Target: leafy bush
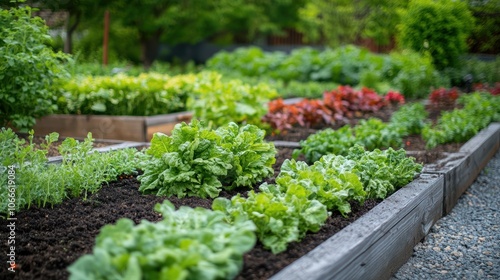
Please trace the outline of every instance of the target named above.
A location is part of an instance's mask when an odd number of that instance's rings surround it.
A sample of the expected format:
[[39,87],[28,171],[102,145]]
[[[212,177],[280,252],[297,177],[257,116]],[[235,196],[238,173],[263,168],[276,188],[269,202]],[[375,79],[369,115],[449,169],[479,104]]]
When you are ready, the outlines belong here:
[[54,109],[53,93],[50,88],[54,81],[66,74],[61,62],[67,60],[67,56],[60,53],[55,53],[46,44],[50,39],[47,27],[40,17],[31,17],[32,8],[24,7],[7,10],[0,9],[0,85],[0,121],[3,127],[9,125],[26,131],[35,124],[35,119],[44,115],[50,114]]
[[82,256],[68,268],[71,280],[96,279],[232,279],[239,273],[243,264],[243,254],[250,250],[255,245],[256,239],[254,232],[256,227],[252,222],[240,219],[234,221],[230,224],[225,221],[224,213],[201,208],[191,208],[183,206],[177,210],[168,200],[155,206],[155,211],[161,214],[164,220],[154,223],[144,220],[136,226],[131,219],[121,219],[114,225],[107,225],[102,228],[97,238],[92,254]]
[[[90,133],[83,143],[71,138],[65,139],[59,147],[62,158],[62,164],[47,164],[47,152],[53,142],[57,141],[59,135],[55,133],[46,136],[46,142],[41,145],[41,149],[35,149],[35,145],[32,141],[33,137],[32,131],[27,144],[24,139],[20,139],[11,130],[2,128],[0,135],[0,148],[2,152],[0,162],[5,166],[15,166],[16,178],[16,210],[28,208],[33,204],[43,207],[47,205],[54,205],[60,203],[67,197],[76,197],[83,195],[85,199],[87,194],[97,192],[102,184],[116,179],[120,174],[132,174],[135,170],[136,149],[117,150],[106,153],[92,152],[92,139]],[[7,172],[2,169],[0,175],[2,193],[7,193]],[[8,208],[8,196],[0,196],[0,213],[6,213]]]
[[450,67],[455,67],[459,66],[459,58],[467,49],[467,45],[466,41],[473,25],[473,18],[465,2],[461,1],[447,0],[411,0],[407,10],[402,17],[399,29],[399,42],[402,47],[411,49],[420,52],[429,52],[433,59],[435,66],[440,70]]
[[273,174],[272,164],[274,164],[276,151],[273,144],[264,142],[264,132],[253,125],[247,125],[240,128],[234,122],[215,130],[209,129],[196,119],[189,124],[184,123],[176,125],[170,136],[159,133],[154,134],[150,148],[146,151],[149,156],[141,164],[144,173],[137,178],[141,181],[140,191],[147,193],[153,193],[159,195],[183,197],[187,196],[210,197],[217,197],[224,184],[224,188],[229,189],[239,186],[249,186]]

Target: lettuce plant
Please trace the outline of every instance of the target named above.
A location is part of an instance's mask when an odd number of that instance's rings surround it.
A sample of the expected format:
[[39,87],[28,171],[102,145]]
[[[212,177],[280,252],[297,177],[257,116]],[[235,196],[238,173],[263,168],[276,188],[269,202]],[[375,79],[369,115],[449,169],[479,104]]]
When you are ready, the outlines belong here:
[[150,156],[142,161],[143,174],[138,177],[141,182],[140,190],[147,193],[155,193],[159,195],[182,197],[186,196],[211,197],[217,197],[223,186],[228,189],[240,186],[250,186],[273,174],[272,166],[275,161],[276,150],[273,144],[264,142],[264,131],[253,125],[247,125],[240,127],[234,123],[230,123],[215,130],[210,129],[198,120],[194,120],[189,124],[184,123],[176,125],[170,136],[159,133],[155,134],[151,142],[151,146],[146,153]]
[[275,254],[285,251],[289,243],[296,241],[300,241],[308,231],[317,232],[324,223],[329,215],[325,205],[316,200],[308,198],[308,194],[304,187],[298,184],[291,186],[283,192],[275,185],[265,183],[260,186],[260,192],[256,193],[253,190],[248,193],[248,197],[244,198],[239,195],[233,196],[231,200],[224,198],[216,198],[212,205],[213,210],[217,210],[225,213],[228,219],[233,222],[243,219],[253,221],[256,226],[256,233],[258,238],[266,248],[270,249]]
[[136,226],[131,219],[121,219],[114,225],[107,225],[102,228],[97,238],[92,254],[82,256],[68,268],[71,280],[96,279],[225,279],[232,279],[238,274],[243,264],[243,254],[253,248],[256,241],[255,232],[255,226],[250,220],[236,219],[230,224],[225,221],[225,215],[221,212],[200,208],[180,207],[177,211],[169,201],[165,201],[161,204],[157,204],[155,210],[162,215],[163,220],[155,223],[144,220]]

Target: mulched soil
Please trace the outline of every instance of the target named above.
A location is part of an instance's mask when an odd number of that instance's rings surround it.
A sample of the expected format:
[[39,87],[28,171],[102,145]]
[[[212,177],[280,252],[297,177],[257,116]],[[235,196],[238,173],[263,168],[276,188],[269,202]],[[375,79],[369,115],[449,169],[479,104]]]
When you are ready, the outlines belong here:
[[[16,262],[19,267],[16,273],[7,272],[7,262],[2,261],[4,268],[0,272],[0,279],[68,279],[66,268],[83,254],[91,253],[95,238],[103,225],[115,223],[119,218],[129,218],[138,223],[142,220],[158,221],[161,217],[152,210],[154,205],[167,198],[150,195],[143,195],[138,191],[139,183],[135,176],[123,176],[118,180],[110,183],[84,201],[80,198],[69,199],[59,205],[45,208],[33,207],[16,214]],[[377,205],[380,201],[370,200],[361,205],[353,205],[353,212],[346,218],[334,213],[319,232],[308,234],[302,242],[290,244],[287,251],[274,255],[259,244],[244,256],[244,267],[237,279],[266,279],[311,250]],[[458,144],[440,146],[430,151],[425,151],[417,158],[417,162],[430,163],[443,156],[443,153],[456,151],[461,145]],[[284,135],[269,137],[269,140],[278,140],[297,141],[306,137],[318,129],[301,129],[297,128]],[[212,199],[188,198],[182,199],[168,198],[177,207],[183,205],[210,208]],[[6,220],[2,219],[0,229],[2,244],[0,251],[3,261],[8,253],[7,238],[9,231]],[[416,135],[403,140],[407,150],[420,150],[425,143]],[[284,160],[291,157],[292,148],[279,148],[275,168],[275,177],[279,172],[279,167]],[[229,198],[240,191],[244,197],[248,189],[238,189],[230,192],[223,191],[220,195]],[[391,110],[377,112],[378,117],[387,120]],[[273,184],[274,177],[265,181]]]

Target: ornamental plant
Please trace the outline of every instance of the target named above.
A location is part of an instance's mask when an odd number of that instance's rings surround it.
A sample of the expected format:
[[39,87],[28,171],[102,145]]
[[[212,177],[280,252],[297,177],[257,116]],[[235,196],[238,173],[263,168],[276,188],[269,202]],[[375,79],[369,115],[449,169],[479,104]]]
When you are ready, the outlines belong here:
[[264,131],[252,125],[247,125],[240,127],[236,123],[231,123],[216,130],[211,129],[202,122],[194,119],[190,124],[182,123],[176,125],[171,136],[160,133],[153,134],[150,148],[146,151],[147,156],[141,161],[141,167],[144,173],[137,178],[141,181],[140,191],[159,195],[183,197],[187,196],[208,197],[217,197],[222,188],[231,189],[235,187],[250,186],[274,173],[272,166],[275,162],[276,149],[273,144],[264,142]]
[[4,127],[11,126],[26,131],[35,124],[35,119],[53,112],[55,108],[54,96],[52,86],[56,80],[67,75],[62,63],[70,58],[62,53],[55,53],[46,43],[50,41],[47,27],[42,19],[38,17],[32,17],[32,11],[29,6],[18,8],[12,8],[8,10],[0,9],[0,85],[0,121]]
[[71,280],[98,279],[231,279],[237,276],[243,265],[243,254],[252,249],[256,241],[255,232],[255,226],[251,221],[240,219],[235,220],[230,224],[225,221],[225,216],[222,212],[199,208],[193,208],[182,206],[177,210],[169,201],[165,200],[162,204],[156,204],[155,209],[163,218],[160,222],[154,223],[144,220],[136,226],[132,220],[123,218],[114,225],[106,225],[101,229],[92,252],[81,257],[68,268]]

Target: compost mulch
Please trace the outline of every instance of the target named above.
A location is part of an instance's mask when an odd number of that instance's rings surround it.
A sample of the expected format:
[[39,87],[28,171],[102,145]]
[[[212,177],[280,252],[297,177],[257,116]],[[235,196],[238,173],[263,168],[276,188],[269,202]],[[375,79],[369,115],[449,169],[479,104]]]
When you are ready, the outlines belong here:
[[[103,185],[102,189],[86,198],[71,198],[58,205],[42,208],[33,206],[16,214],[15,240],[17,273],[8,272],[6,263],[0,273],[0,279],[67,279],[69,275],[66,268],[83,255],[91,253],[100,228],[107,224],[114,224],[119,218],[130,218],[137,224],[142,220],[157,221],[161,219],[160,215],[153,211],[153,206],[168,198],[142,194],[138,190],[140,183],[135,176],[122,176],[115,181]],[[274,255],[259,243],[244,256],[244,266],[237,279],[267,279],[329,238],[377,205],[381,201],[369,200],[362,205],[352,205],[352,212],[346,217],[334,212],[318,233],[310,233],[299,243],[291,243],[285,252]],[[457,151],[461,144],[441,145],[432,150],[424,151],[423,147],[425,144],[419,136],[411,136],[404,140],[405,150],[423,151],[411,154],[421,163],[430,163],[441,157],[446,153]],[[297,141],[305,138],[318,129],[302,128],[295,128],[286,134],[268,137],[268,140],[280,140]],[[212,200],[191,197],[180,199],[172,197],[168,199],[177,207],[183,206],[211,208]],[[272,184],[283,161],[291,156],[293,148],[279,148],[278,151],[274,177],[264,180]],[[10,231],[7,227],[7,220],[1,219],[0,232],[2,237],[1,256],[8,255],[7,237]],[[222,191],[221,196],[229,198],[240,192],[244,197],[249,189],[240,188],[232,191]],[[390,111],[376,113],[387,121]],[[253,187],[257,192],[258,183]]]

